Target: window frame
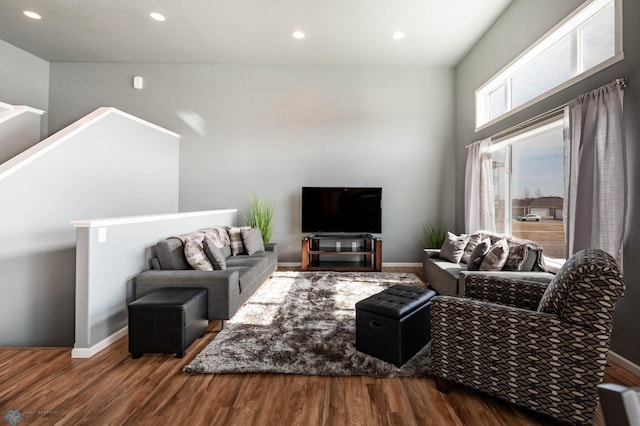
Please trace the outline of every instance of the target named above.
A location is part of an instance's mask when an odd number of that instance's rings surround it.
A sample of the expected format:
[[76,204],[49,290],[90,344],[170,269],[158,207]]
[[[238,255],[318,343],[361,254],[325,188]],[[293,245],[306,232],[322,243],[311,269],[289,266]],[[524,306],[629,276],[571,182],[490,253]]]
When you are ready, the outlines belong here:
[[[493,140],[491,144],[487,149],[487,153],[493,154],[495,152],[506,148],[504,163],[504,213],[504,229],[503,233],[506,235],[513,235],[513,223],[514,219],[513,210],[513,205],[514,195],[512,192],[513,164],[512,151],[513,145],[540,134],[551,130],[564,128],[564,113],[561,111],[555,115],[541,122],[509,135]],[[564,258],[557,258],[558,261],[564,262]],[[496,210],[496,217],[498,215]]]
[[[624,59],[623,45],[622,0],[591,0],[581,5],[577,9],[546,33],[506,66],[475,91],[475,132],[482,130],[550,96],[587,78]],[[571,35],[572,47],[571,67],[575,75],[568,80],[513,108],[512,109],[511,79],[519,70],[536,60],[539,56],[553,47],[567,35]],[[584,71],[580,71],[579,59],[583,56],[579,34],[582,26],[613,3],[615,24],[614,34],[615,42],[614,55],[602,62]],[[501,87],[505,87],[506,98],[506,111],[493,118],[489,118],[490,108],[490,95]]]

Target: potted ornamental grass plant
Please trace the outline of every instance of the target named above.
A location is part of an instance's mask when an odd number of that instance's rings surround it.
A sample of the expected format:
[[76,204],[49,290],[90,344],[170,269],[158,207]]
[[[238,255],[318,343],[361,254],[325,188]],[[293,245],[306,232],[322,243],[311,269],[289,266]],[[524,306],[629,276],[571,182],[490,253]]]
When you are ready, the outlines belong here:
[[423,248],[428,249],[437,249],[441,248],[444,243],[447,236],[447,227],[444,225],[430,224],[424,227],[424,234],[423,238],[422,243]]
[[251,197],[250,202],[249,211],[245,214],[244,225],[259,229],[264,243],[269,243],[272,235],[272,224],[273,212],[274,210],[272,200],[270,196],[264,199],[254,196]]

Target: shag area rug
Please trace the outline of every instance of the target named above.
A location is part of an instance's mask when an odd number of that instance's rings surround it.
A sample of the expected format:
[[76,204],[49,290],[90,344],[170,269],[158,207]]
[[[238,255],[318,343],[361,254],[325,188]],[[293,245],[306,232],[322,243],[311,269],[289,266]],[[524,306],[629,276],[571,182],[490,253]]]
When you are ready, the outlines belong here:
[[276,272],[270,280],[258,290],[208,345],[184,370],[191,373],[279,373],[309,375],[392,377],[396,376],[427,377],[430,372],[429,344],[400,368],[392,364],[355,350],[355,306],[356,302],[396,284],[400,284],[419,287],[424,285],[415,274],[395,273],[280,272]]

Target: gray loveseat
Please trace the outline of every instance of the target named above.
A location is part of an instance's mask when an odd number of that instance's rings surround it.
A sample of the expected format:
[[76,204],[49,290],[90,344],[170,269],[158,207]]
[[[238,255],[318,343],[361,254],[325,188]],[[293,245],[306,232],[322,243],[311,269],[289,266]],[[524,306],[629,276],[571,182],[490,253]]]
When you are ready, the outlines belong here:
[[423,264],[423,274],[430,287],[440,295],[465,297],[465,279],[470,274],[489,275],[493,276],[546,283],[551,281],[554,275],[545,271],[541,248],[538,244],[531,241],[495,233],[480,231],[481,239],[488,238],[494,243],[500,239],[506,238],[509,246],[510,256],[520,256],[517,260],[512,259],[511,265],[520,264],[522,269],[518,270],[514,267],[506,266],[504,270],[494,271],[469,271],[466,263],[462,262],[456,263],[440,257],[440,249],[424,249]]
[[277,267],[277,252],[275,244],[264,244],[265,250],[250,255],[242,254],[226,257],[226,270],[215,270],[209,271],[192,269],[185,256],[183,242],[177,238],[169,238],[159,242],[154,246],[153,251],[157,257],[151,260],[155,268],[144,272],[135,277],[134,282],[136,299],[158,288],[171,287],[199,287],[208,289],[208,320],[226,320],[231,318],[237,311],[273,273]]

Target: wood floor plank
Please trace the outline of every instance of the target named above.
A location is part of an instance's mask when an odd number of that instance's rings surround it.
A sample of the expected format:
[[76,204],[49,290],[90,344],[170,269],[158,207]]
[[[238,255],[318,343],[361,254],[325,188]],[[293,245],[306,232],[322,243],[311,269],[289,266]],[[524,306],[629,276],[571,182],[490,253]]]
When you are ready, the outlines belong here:
[[402,382],[410,401],[416,420],[420,425],[435,426],[442,425],[461,426],[463,425],[450,403],[447,400],[448,396],[438,391],[433,380],[429,380],[425,384],[425,379],[403,378]]
[[0,379],[0,387],[10,383],[14,383],[18,382],[25,386],[31,384],[40,379],[38,375],[33,375],[33,366],[42,366],[46,369],[52,365],[57,358],[64,357],[64,352],[57,350],[39,350],[27,351],[23,350],[16,353],[14,362],[4,364],[3,372]]
[[280,415],[281,420],[278,424],[289,425],[304,424],[304,408],[307,401],[307,380],[306,376],[292,375],[286,375],[286,385],[285,383],[286,394],[282,396],[283,402],[285,404]]
[[344,385],[344,403],[347,407],[347,416],[345,419],[345,424],[375,424],[372,406],[372,402],[369,398],[368,392],[366,390],[364,377],[346,377],[341,381]]
[[[408,378],[381,379],[369,377],[331,377],[253,374],[191,375],[182,370],[215,336],[220,329],[220,322],[212,322],[203,338],[196,341],[181,360],[171,355],[147,354],[134,361],[128,352],[128,343],[125,337],[90,359],[70,359],[70,348],[0,348],[0,414],[16,409],[23,413],[23,425],[32,423],[70,425],[122,424],[127,425],[202,424],[225,425],[432,425],[436,426],[511,425],[546,426],[556,424],[552,419],[514,406],[485,394],[459,385],[448,395],[438,392],[432,379]],[[640,378],[611,362],[603,381],[640,387]],[[393,268],[389,272],[411,272],[421,275],[421,267]],[[594,426],[604,426],[602,415],[599,411]]]

